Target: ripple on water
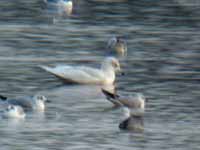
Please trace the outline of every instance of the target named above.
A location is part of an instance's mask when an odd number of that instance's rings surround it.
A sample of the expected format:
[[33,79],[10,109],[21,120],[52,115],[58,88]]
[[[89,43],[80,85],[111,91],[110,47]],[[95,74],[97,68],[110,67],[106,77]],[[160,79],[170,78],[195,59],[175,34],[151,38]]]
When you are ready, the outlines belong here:
[[[136,1],[118,0],[74,0],[75,7],[71,16],[62,18],[49,14],[41,0],[31,1],[20,0],[16,1],[0,0],[0,40],[0,83],[1,94],[11,97],[26,95],[32,95],[39,92],[49,97],[52,103],[47,104],[47,111],[43,114],[27,114],[27,118],[22,121],[1,119],[0,130],[1,139],[0,144],[2,149],[118,149],[147,149],[151,150],[174,149],[186,150],[199,148],[199,92],[200,88],[199,83],[199,43],[200,35],[197,31],[199,30],[199,2],[194,0],[190,1],[179,0],[167,1],[155,1],[147,2],[143,0]],[[42,65],[67,64],[82,64],[96,67],[107,54],[106,46],[107,40],[116,35],[122,35],[127,38],[128,54],[127,58],[119,58],[124,72],[124,76],[117,75],[116,86],[121,94],[131,94],[135,92],[142,92],[148,99],[143,133],[132,133],[118,130],[121,112],[111,109],[112,105],[102,95],[99,87],[74,85],[65,85],[53,76],[40,70],[37,66]],[[57,21],[53,23],[54,16]]]

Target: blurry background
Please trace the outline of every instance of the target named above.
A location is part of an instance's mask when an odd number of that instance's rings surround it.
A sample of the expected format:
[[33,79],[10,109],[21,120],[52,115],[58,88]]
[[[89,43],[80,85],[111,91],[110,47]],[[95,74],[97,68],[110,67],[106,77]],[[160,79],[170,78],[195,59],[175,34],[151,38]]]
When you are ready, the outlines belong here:
[[[156,0],[152,1],[144,0],[74,0],[74,7],[72,15],[63,17],[52,14],[41,0],[0,0],[0,94],[12,97],[24,95],[32,95],[39,92],[48,96],[52,101],[44,115],[28,115],[26,120],[15,123],[1,119],[0,128],[1,139],[0,144],[2,149],[11,149],[15,148],[24,149],[119,149],[144,149],[155,150],[176,148],[182,150],[199,149],[200,96],[199,92],[200,88],[200,49],[200,2],[196,0]],[[38,68],[38,65],[65,64],[70,64],[98,66],[107,53],[106,46],[108,39],[116,35],[125,35],[128,46],[128,57],[119,58],[126,76],[118,76],[116,85],[120,93],[129,94],[140,92],[150,99],[145,116],[145,128],[144,133],[129,133],[118,130],[118,125],[121,111],[109,109],[113,106],[106,101],[99,91],[95,93],[97,87],[85,86],[72,86],[64,85],[53,76]]]

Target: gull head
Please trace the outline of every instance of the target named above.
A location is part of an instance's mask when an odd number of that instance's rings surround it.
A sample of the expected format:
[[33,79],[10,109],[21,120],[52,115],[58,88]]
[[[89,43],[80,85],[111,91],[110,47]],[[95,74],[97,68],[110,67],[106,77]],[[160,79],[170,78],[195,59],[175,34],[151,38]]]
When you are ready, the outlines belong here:
[[34,99],[34,106],[33,107],[38,110],[43,111],[44,111],[45,107],[45,102],[47,102],[48,101],[46,97],[42,95],[35,95],[33,99]]
[[120,69],[120,64],[118,60],[114,57],[109,57],[105,58],[105,59],[102,64],[102,69],[104,70],[108,70],[112,69],[113,71],[118,72],[122,69]]
[[140,93],[136,93],[135,96],[130,96],[125,99],[121,99],[121,103],[125,106],[129,108],[130,114],[132,116],[143,116],[145,111],[145,99],[144,95]]
[[126,42],[124,38],[120,36],[117,36],[112,38],[108,41],[107,48],[116,52],[117,54],[124,55],[127,53],[127,46]]
[[73,2],[70,0],[61,0],[58,2],[58,6],[62,14],[63,13],[64,13],[68,15],[71,15],[73,8]]
[[4,112],[4,117],[9,118],[25,118],[26,115],[22,107],[21,106],[13,105],[8,105],[8,106]]

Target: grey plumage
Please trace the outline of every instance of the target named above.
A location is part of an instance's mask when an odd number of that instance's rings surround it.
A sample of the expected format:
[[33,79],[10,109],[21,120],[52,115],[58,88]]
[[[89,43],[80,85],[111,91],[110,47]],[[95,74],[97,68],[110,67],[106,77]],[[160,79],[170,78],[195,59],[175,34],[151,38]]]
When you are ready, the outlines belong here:
[[122,96],[117,95],[119,94],[114,93],[110,93],[110,92],[103,89],[102,90],[102,91],[106,97],[108,101],[109,100],[112,103],[117,107],[121,106],[125,106],[132,109],[137,108],[145,109],[144,108],[145,100],[144,96],[140,95],[128,97]]
[[107,44],[107,49],[110,50],[111,54],[116,54],[124,56],[127,54],[127,44],[125,40],[122,36],[118,36],[114,37],[110,39],[109,40]]
[[0,98],[3,101],[8,105],[14,105],[22,107],[25,111],[31,111],[35,109],[42,111],[45,109],[45,102],[48,102],[47,98],[45,96],[41,95],[36,95],[34,96],[25,96],[14,99],[2,99]]
[[138,96],[132,97],[134,96],[130,97],[119,96],[118,94],[114,93],[110,93],[110,92],[103,89],[102,90],[102,91],[105,95],[107,99],[117,107],[122,107],[124,111],[123,112],[125,117],[121,122],[119,125],[119,128],[125,130],[130,130],[136,132],[142,132],[144,128],[144,121],[143,121],[145,105],[145,99],[143,95],[139,94],[136,95]]
[[33,110],[33,106],[31,101],[31,97],[25,97],[27,98],[23,97],[22,98],[16,99],[8,99],[7,102],[9,104],[21,106],[23,108],[25,109],[23,110]]
[[143,116],[130,116],[130,117],[126,119],[119,124],[119,128],[123,130],[130,130],[136,132],[142,132],[144,129],[144,120]]

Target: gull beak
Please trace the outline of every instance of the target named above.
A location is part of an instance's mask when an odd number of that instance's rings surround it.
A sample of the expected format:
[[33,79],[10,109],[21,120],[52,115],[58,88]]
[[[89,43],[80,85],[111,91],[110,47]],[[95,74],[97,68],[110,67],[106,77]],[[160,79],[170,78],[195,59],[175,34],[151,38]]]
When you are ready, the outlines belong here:
[[117,67],[116,72],[116,73],[122,76],[126,75],[125,74],[125,71],[124,73],[122,69],[121,71],[120,67],[119,70]]
[[121,72],[121,69],[119,65],[115,70],[117,72]]
[[120,75],[123,76],[125,75],[125,72],[120,72]]

